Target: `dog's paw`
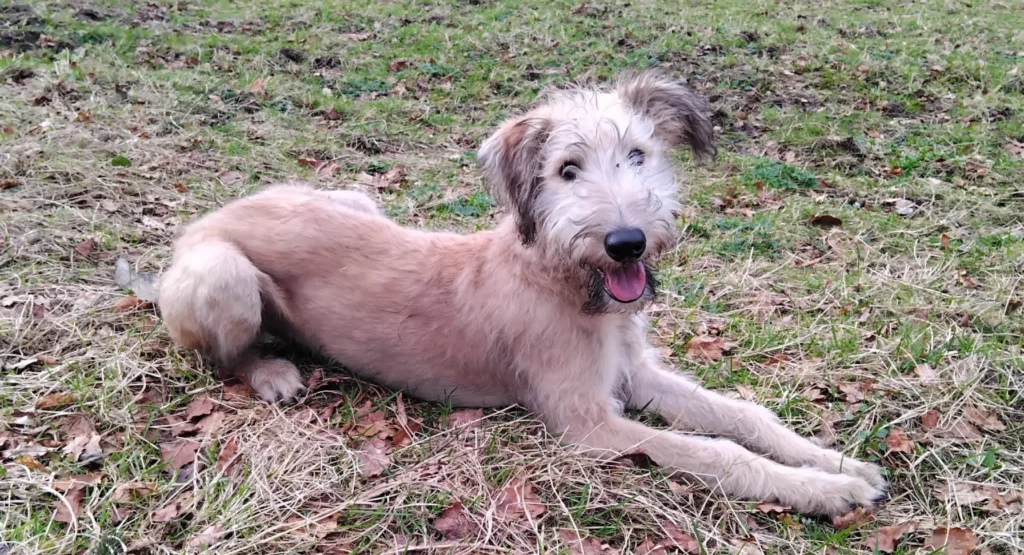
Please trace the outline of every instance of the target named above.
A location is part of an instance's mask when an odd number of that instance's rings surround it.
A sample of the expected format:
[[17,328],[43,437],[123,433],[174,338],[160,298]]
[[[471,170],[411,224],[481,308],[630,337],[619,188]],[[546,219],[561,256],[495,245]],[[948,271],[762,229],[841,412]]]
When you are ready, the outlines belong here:
[[246,380],[251,388],[263,399],[271,403],[292,401],[304,394],[306,387],[301,375],[297,368],[291,363],[282,359],[263,359],[254,362],[246,372]]
[[827,459],[824,463],[819,465],[821,469],[831,473],[840,474],[861,478],[873,485],[880,488],[885,488],[887,483],[883,475],[881,467],[877,465],[852,458],[835,451],[829,451]]
[[840,474],[829,475],[827,479],[820,481],[813,494],[793,506],[804,513],[825,515],[830,517],[845,514],[857,507],[871,508],[888,497],[887,487],[874,485],[863,478]]

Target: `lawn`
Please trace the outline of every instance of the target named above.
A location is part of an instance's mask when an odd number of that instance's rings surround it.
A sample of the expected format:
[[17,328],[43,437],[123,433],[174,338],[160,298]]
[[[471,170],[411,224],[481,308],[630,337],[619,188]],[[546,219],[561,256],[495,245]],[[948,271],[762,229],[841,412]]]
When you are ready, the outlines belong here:
[[[42,0],[0,6],[0,554],[233,553],[471,553],[1014,554],[1024,552],[1024,358],[1024,218],[1024,7],[1017,1],[634,0],[612,4],[525,0],[170,2]],[[336,365],[301,358],[314,393],[291,407],[270,406],[252,398],[244,385],[218,382],[197,354],[173,348],[146,286],[114,274],[119,258],[144,274],[167,268],[173,237],[189,220],[277,180],[297,176],[321,187],[361,189],[377,198],[389,216],[407,225],[468,231],[492,226],[497,212],[475,165],[475,148],[502,119],[523,109],[545,88],[655,65],[683,78],[710,102],[720,156],[700,166],[682,153],[682,244],[660,262],[663,292],[649,312],[653,340],[679,369],[697,375],[711,388],[765,404],[800,432],[885,467],[893,497],[875,509],[831,522],[770,505],[731,499],[668,477],[636,455],[601,465],[559,446],[529,414],[518,409],[474,411],[418,401],[352,378]]]

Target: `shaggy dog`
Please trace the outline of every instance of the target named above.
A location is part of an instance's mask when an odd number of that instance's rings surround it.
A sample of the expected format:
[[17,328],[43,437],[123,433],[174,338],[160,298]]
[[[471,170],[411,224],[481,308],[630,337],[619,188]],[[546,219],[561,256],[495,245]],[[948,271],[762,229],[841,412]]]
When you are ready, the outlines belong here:
[[[478,157],[497,199],[511,213],[493,229],[466,235],[405,229],[379,214],[371,199],[354,192],[324,192],[296,184],[280,185],[230,204],[190,225],[176,244],[174,262],[161,281],[159,307],[176,344],[201,350],[224,372],[242,377],[268,402],[293,398],[305,389],[299,370],[287,360],[262,358],[254,347],[259,333],[266,332],[313,347],[365,378],[428,400],[449,400],[456,405],[484,407],[517,403],[536,413],[553,433],[599,457],[640,449],[665,469],[698,478],[727,494],[753,500],[773,500],[804,512],[834,515],[880,500],[886,486],[877,467],[822,448],[783,426],[773,413],[752,403],[726,398],[667,368],[645,340],[646,323],[641,311],[656,294],[653,262],[676,242],[677,183],[668,149],[685,144],[699,157],[715,155],[705,102],[681,84],[659,73],[647,72],[624,78],[611,88],[576,88],[553,93],[530,112],[507,121],[481,146]],[[720,439],[653,429],[623,417],[624,406],[657,412],[676,429],[716,436]]]

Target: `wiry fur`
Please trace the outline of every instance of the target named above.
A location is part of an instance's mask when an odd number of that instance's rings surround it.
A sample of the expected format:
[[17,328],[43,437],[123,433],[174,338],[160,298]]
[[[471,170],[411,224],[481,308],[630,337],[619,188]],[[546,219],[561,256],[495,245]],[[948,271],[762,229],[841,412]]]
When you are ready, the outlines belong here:
[[[281,359],[262,359],[253,351],[257,335],[264,330],[316,347],[360,376],[429,400],[450,399],[455,405],[492,406],[518,403],[536,412],[554,433],[600,457],[640,449],[665,468],[699,478],[729,494],[752,499],[772,499],[807,512],[837,515],[856,505],[870,505],[881,495],[884,483],[876,467],[821,448],[784,427],[772,413],[754,404],[725,398],[666,368],[645,341],[646,324],[640,312],[654,294],[653,276],[640,300],[621,304],[604,291],[601,276],[616,266],[602,247],[605,234],[625,226],[642,229],[648,240],[642,263],[648,266],[675,241],[676,184],[666,146],[685,143],[700,156],[715,153],[703,101],[678,82],[647,72],[606,91],[581,88],[554,94],[530,113],[504,123],[481,147],[479,158],[496,195],[512,214],[494,229],[467,235],[404,229],[379,214],[370,199],[354,193],[323,192],[295,184],[278,186],[232,203],[192,224],[177,243],[174,263],[162,279],[159,303],[172,337],[180,346],[201,349],[225,370],[241,376],[271,402],[300,394],[303,385],[295,365]],[[652,429],[622,417],[623,405],[657,412],[679,429],[727,438],[715,439]],[[570,159],[581,169],[574,181],[563,180],[559,168]]]

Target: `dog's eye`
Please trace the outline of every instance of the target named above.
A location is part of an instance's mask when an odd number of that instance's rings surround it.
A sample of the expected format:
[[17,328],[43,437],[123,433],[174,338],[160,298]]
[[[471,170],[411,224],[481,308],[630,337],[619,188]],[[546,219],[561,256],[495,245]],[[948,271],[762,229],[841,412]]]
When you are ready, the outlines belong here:
[[574,181],[580,171],[580,167],[574,162],[564,162],[561,168],[560,174],[563,180],[568,181]]
[[645,160],[645,153],[638,149],[634,149],[630,151],[628,156],[628,160],[631,166],[639,167],[643,165]]

